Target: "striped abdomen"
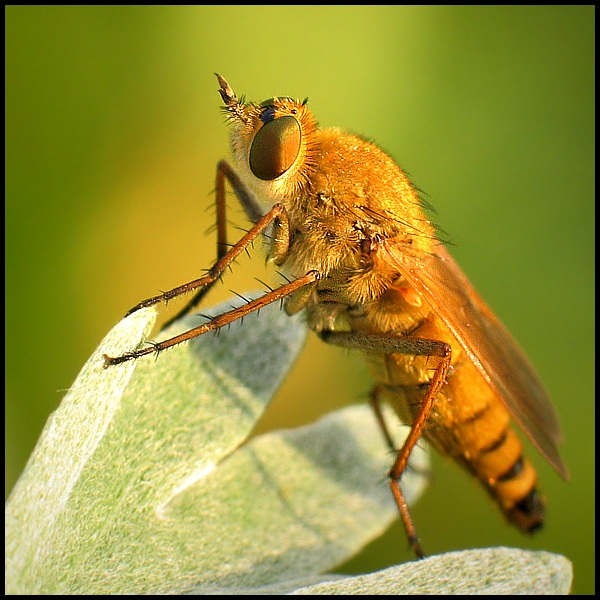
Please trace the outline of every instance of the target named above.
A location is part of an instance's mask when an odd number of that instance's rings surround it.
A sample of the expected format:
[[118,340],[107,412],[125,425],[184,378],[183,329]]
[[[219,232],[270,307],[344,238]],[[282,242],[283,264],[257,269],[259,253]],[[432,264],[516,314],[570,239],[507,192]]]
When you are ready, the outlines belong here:
[[[446,383],[438,395],[424,431],[425,437],[443,454],[448,454],[479,479],[498,504],[508,520],[525,532],[531,533],[542,526],[544,518],[544,502],[536,488],[537,474],[528,459],[524,457],[522,444],[511,426],[510,415],[501,400],[492,390],[471,361],[458,351]],[[377,380],[384,399],[395,408],[403,422],[410,424],[414,420],[427,387],[429,373],[433,373],[437,359],[393,354],[395,355],[369,355],[368,361]]]

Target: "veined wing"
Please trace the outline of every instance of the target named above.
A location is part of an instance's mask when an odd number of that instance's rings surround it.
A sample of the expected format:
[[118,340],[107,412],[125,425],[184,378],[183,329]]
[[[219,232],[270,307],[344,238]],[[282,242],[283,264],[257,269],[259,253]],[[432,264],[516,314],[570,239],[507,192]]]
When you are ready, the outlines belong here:
[[387,240],[382,247],[386,257],[418,292],[447,326],[488,383],[501,398],[516,421],[539,451],[559,474],[565,479],[569,478],[568,470],[557,449],[562,437],[558,417],[546,391],[528,360],[512,336],[479,295],[448,251],[441,243],[432,254],[415,257],[394,246],[393,240]]

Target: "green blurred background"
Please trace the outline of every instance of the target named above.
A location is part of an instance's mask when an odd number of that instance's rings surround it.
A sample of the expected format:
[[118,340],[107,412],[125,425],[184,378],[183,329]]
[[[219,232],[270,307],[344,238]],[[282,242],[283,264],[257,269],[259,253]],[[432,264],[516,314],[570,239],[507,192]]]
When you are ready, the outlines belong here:
[[[531,453],[549,503],[547,528],[534,538],[524,537],[506,525],[481,488],[448,460],[435,456],[432,483],[412,514],[428,553],[495,545],[551,550],[568,556],[575,564],[575,593],[594,592],[594,156],[594,7],[297,7],[259,6],[193,7],[6,7],[6,13],[6,495],[10,492],[46,420],[102,336],[137,301],[192,278],[215,258],[214,235],[205,233],[212,221],[211,205],[215,163],[229,151],[213,71],[223,73],[237,92],[259,102],[276,94],[310,98],[310,105],[323,126],[337,125],[368,136],[392,154],[427,194],[460,264],[527,351],[551,393],[565,429],[564,455],[571,471],[571,483],[564,484],[535,452]],[[364,400],[370,383],[360,358],[312,339],[262,423],[261,430],[307,423],[333,408]],[[412,558],[398,523],[343,568],[349,573],[373,570]],[[263,276],[263,259],[243,260],[211,298],[211,303],[258,286],[252,277]]]

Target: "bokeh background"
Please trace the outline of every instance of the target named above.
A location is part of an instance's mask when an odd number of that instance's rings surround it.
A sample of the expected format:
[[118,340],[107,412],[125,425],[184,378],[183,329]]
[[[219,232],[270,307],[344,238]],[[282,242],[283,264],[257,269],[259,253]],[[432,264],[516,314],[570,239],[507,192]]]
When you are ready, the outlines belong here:
[[[323,126],[336,125],[368,136],[392,154],[426,193],[462,267],[527,351],[552,395],[565,430],[564,455],[571,471],[571,482],[564,484],[535,452],[531,453],[549,503],[547,528],[534,538],[524,537],[506,525],[481,488],[447,459],[435,456],[431,485],[412,513],[428,553],[497,545],[549,550],[567,555],[575,564],[575,593],[594,592],[595,470],[594,415],[594,8],[582,6],[502,7],[294,7],[272,6],[181,7],[6,7],[6,317],[5,494],[9,494],[46,420],[104,333],[137,301],[192,278],[215,258],[214,235],[208,234],[215,162],[229,152],[214,72],[224,74],[237,92],[259,102],[276,94],[310,98],[310,105]],[[371,383],[360,358],[312,339],[260,426],[261,430],[307,423],[335,407],[363,401]],[[411,559],[401,526],[397,524],[342,569],[361,573]],[[258,286],[264,263],[258,248],[254,260],[244,259],[210,298],[214,302]]]

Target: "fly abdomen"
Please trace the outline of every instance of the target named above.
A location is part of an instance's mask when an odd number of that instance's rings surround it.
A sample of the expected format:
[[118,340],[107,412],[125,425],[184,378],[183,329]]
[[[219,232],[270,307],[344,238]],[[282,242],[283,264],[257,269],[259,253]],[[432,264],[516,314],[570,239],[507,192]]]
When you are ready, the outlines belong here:
[[[524,532],[531,533],[542,526],[544,517],[544,504],[541,496],[536,488],[537,474],[529,460],[523,456],[523,445],[510,425],[508,413],[501,402],[491,398],[486,410],[480,411],[478,418],[479,423],[472,422],[461,424],[465,428],[471,428],[479,433],[477,441],[470,449],[467,443],[463,449],[463,460],[471,471],[480,479],[491,495],[498,503],[506,518]],[[470,436],[466,435],[462,437],[466,441]]]
[[[468,471],[480,480],[492,498],[496,501],[507,520],[524,532],[531,533],[540,528],[544,520],[544,502],[537,488],[537,475],[531,463],[523,455],[523,446],[511,424],[511,416],[505,404],[479,372],[473,363],[460,356],[459,350],[452,353],[458,357],[444,384],[437,393],[423,432],[424,437],[443,453],[452,457]],[[390,402],[405,423],[412,424],[417,417],[430,384],[435,365],[433,357],[412,356],[405,354],[381,354],[369,353],[367,357],[369,365],[378,382],[378,400]],[[417,331],[428,339],[436,339],[435,332],[425,331],[425,326],[434,327],[429,319]]]
[[[536,487],[537,481],[537,475],[531,463],[522,454],[522,449],[518,458],[503,474],[496,479],[491,479],[484,483],[492,495],[499,503],[508,520],[513,523],[520,529],[527,533],[532,533],[541,528],[544,520],[545,506],[542,498]],[[510,434],[506,439],[515,438],[520,447],[522,445],[512,430],[508,430]]]
[[[457,368],[440,395],[439,402],[434,410],[436,414],[430,429],[425,434],[436,445],[455,458],[481,481],[490,494],[499,505],[507,520],[523,531],[531,533],[542,526],[544,518],[544,502],[536,488],[537,474],[529,460],[523,456],[523,447],[521,441],[512,427],[509,412],[498,396],[483,382],[473,376],[471,364],[463,364]],[[469,396],[470,402],[464,401]]]

